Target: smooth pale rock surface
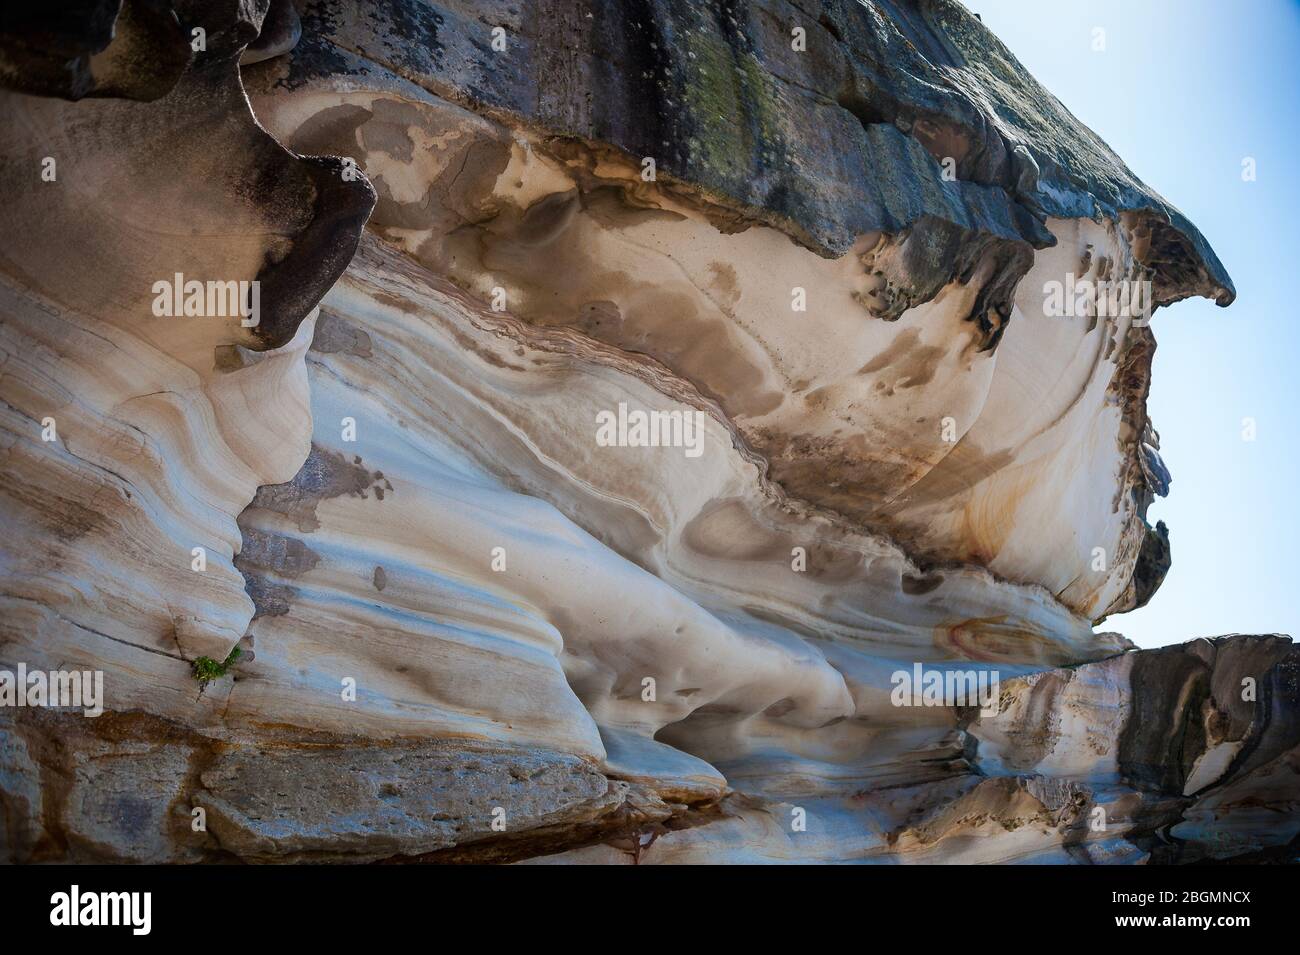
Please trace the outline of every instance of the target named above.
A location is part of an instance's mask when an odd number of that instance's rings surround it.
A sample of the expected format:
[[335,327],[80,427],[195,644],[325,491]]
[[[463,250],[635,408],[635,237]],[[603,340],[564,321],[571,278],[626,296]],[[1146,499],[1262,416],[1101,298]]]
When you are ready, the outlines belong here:
[[[1201,294],[1228,305],[1233,285],[1199,233],[1033,81],[985,28],[954,3],[758,3],[728,18],[703,5],[515,4],[270,2],[179,6],[161,21],[131,2],[45,49],[18,28],[0,34],[6,232],[23,238],[0,249],[0,668],[102,670],[105,715],[0,706],[0,856],[10,861],[1135,863],[1284,857],[1299,830],[1297,652],[1285,636],[1232,636],[1139,653],[1102,618],[1146,603],[1170,565],[1169,532],[1146,525],[1147,505],[1170,484],[1145,407],[1155,340],[1144,315],[1109,314],[1085,292],[1071,318],[1047,314],[1051,282],[1149,282],[1154,306]],[[174,277],[261,282],[261,318],[154,315],[154,283]],[[918,668],[993,682],[992,697],[900,706],[898,683]],[[673,414],[681,428],[664,446],[610,446],[599,426],[619,411]],[[200,684],[191,668],[239,649],[227,674]],[[208,29],[208,51],[175,46],[199,23]],[[790,49],[790,25],[806,27],[807,51]]]

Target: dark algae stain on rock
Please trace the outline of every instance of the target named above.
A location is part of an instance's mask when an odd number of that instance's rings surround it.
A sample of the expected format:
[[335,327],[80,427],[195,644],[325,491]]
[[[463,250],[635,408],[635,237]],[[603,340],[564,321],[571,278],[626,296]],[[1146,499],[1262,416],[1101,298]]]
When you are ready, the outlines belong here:
[[371,471],[364,467],[360,455],[353,455],[350,459],[342,453],[313,444],[307,460],[292,481],[284,484],[262,486],[248,508],[272,511],[290,517],[305,534],[320,527],[315,510],[321,500],[342,496],[369,497],[372,491],[377,499],[383,501],[385,491],[392,492],[392,486],[380,471]]
[[1135,787],[1181,795],[1194,763],[1205,752],[1204,709],[1209,699],[1210,669],[1204,661],[1183,651],[1181,646],[1134,654],[1129,686],[1133,701],[1133,707],[1120,738],[1119,763],[1121,774]]

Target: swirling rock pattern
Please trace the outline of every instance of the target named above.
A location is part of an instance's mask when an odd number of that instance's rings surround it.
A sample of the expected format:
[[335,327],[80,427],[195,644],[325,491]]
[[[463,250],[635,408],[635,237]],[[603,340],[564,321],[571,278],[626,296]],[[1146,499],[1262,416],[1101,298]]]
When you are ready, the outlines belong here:
[[[1200,234],[1034,82],[980,23],[949,1],[794,4],[318,2],[93,3],[82,30],[54,30],[51,14],[7,15],[0,28],[7,234],[0,261],[3,572],[0,668],[102,671],[104,715],[0,707],[0,848],[9,860],[1166,862],[1284,854],[1299,830],[1297,656],[1287,637],[1228,637],[1146,652],[1093,624],[1148,600],[1169,566],[1169,532],[1146,525],[1147,504],[1170,485],[1145,408],[1154,339],[1143,315],[1109,313],[1094,294],[1067,316],[1047,315],[1044,292],[1054,280],[1149,283],[1151,307],[1199,294],[1229,304],[1233,285]],[[179,275],[260,287],[259,317],[156,314],[155,283]],[[917,668],[993,680],[994,697],[900,706],[897,675]],[[667,446],[610,445],[600,425],[631,410],[676,416]],[[232,664],[220,678],[193,668],[199,659]]]

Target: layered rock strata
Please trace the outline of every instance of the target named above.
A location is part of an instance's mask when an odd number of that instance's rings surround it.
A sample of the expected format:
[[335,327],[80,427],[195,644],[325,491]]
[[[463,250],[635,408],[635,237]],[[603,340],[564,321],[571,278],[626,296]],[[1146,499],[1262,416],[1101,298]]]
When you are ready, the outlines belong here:
[[[1297,836],[1297,655],[1287,637],[1237,636],[1142,652],[1096,623],[1148,600],[1169,567],[1169,533],[1144,518],[1169,481],[1145,407],[1154,342],[1150,310],[1196,294],[1229,304],[1233,285],[1201,235],[1037,85],[980,24],[953,2],[723,5],[197,2],[163,7],[99,2],[80,33],[24,13],[0,24],[6,234],[0,265],[3,568],[0,669],[101,672],[103,715],[39,706],[0,708],[0,844],[11,861],[705,861],[1128,862],[1281,857]],[[931,673],[973,688],[959,698],[900,690]],[[234,285],[231,309],[189,299],[187,281]],[[1145,290],[1133,308],[1109,308],[1108,287]]]

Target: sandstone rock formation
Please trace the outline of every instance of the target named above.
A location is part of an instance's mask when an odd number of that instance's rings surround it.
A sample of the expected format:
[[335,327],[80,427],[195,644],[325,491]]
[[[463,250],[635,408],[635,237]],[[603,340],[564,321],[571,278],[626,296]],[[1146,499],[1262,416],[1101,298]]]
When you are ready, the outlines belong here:
[[[100,0],[6,13],[0,27],[5,242],[0,251],[0,670],[103,672],[103,715],[50,706],[0,706],[0,856],[12,861],[1149,862],[1268,858],[1293,851],[1300,826],[1300,654],[1285,636],[1231,636],[1143,652],[1097,623],[1148,601],[1170,565],[1169,534],[1145,510],[1170,484],[1145,407],[1154,344],[1148,312],[1192,295],[1231,303],[1233,285],[1201,235],[1029,77],[998,40],[950,0],[715,3],[203,0]],[[968,680],[992,697],[900,693],[900,674]],[[189,308],[188,281],[232,283],[234,307],[214,311],[210,288]],[[663,442],[637,441],[636,417],[654,412]],[[1146,297],[1117,310],[1106,291],[1119,285]]]

